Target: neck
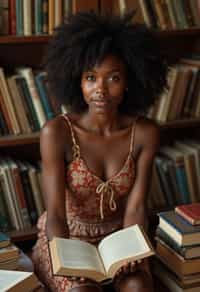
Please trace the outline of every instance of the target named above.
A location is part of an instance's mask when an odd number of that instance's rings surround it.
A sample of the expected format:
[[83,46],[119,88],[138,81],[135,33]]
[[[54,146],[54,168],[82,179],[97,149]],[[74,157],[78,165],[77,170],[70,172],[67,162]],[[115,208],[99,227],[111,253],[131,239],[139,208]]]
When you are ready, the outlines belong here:
[[90,130],[99,134],[104,135],[108,135],[119,128],[119,117],[117,112],[114,113],[114,112],[107,114],[98,114],[88,111],[86,115],[84,116],[85,126]]

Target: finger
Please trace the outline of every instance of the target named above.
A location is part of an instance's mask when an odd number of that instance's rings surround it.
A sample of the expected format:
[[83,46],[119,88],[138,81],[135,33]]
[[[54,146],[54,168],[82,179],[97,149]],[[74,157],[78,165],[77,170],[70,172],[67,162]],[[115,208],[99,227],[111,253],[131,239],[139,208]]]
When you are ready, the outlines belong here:
[[123,267],[123,272],[127,274],[128,272],[129,274],[130,268],[130,263],[129,263],[124,266]]
[[133,272],[136,270],[136,262],[131,262],[130,265],[130,271]]

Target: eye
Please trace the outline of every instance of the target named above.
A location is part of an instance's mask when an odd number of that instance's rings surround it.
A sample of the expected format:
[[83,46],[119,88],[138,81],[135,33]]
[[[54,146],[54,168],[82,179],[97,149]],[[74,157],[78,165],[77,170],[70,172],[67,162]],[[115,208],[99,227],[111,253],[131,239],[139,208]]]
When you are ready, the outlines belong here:
[[95,81],[96,79],[94,75],[90,74],[89,75],[85,75],[87,76],[85,77],[87,81]]
[[113,75],[109,78],[111,82],[112,81],[119,81],[120,80],[120,76],[118,75]]

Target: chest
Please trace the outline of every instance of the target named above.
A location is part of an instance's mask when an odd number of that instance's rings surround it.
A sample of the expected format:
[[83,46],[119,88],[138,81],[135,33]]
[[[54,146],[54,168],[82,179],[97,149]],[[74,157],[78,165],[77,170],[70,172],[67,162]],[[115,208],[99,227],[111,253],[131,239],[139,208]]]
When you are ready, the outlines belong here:
[[115,135],[107,137],[103,137],[94,135],[84,135],[82,134],[76,135],[77,139],[77,143],[79,147],[80,152],[80,156],[83,160],[87,167],[92,173],[100,178],[105,181],[109,179],[119,173],[126,163],[127,161],[131,146],[131,137],[130,132],[119,136]]

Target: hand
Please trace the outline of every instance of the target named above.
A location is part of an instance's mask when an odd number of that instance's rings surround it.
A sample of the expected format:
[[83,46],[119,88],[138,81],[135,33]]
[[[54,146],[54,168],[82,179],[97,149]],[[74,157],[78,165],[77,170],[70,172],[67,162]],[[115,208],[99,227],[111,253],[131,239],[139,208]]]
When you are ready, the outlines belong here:
[[71,276],[66,277],[71,281],[74,282],[78,282],[79,284],[87,282],[85,281],[88,280],[87,278],[83,277]]
[[124,275],[128,275],[128,274],[136,272],[137,269],[138,271],[138,265],[142,263],[142,260],[140,260],[136,261],[128,262],[117,271],[114,278],[115,279],[113,280],[118,282]]

